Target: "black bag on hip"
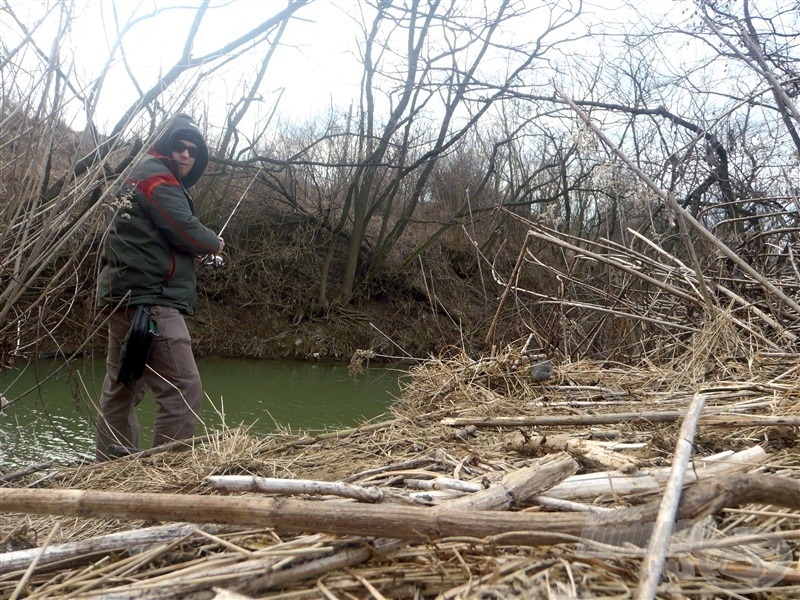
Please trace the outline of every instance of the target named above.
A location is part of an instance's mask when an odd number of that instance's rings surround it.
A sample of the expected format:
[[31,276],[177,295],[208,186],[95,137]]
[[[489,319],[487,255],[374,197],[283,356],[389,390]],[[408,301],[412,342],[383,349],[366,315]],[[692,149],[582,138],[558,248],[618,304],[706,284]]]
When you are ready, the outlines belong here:
[[146,305],[137,305],[120,352],[120,366],[116,381],[125,385],[129,384],[132,380],[140,378],[143,374],[153,339],[158,335],[155,321],[151,317],[150,308]]

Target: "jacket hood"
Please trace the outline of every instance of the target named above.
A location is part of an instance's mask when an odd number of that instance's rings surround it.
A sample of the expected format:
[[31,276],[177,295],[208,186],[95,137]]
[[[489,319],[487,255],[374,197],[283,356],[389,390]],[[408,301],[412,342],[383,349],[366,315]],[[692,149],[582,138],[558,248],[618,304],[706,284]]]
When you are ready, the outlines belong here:
[[173,143],[177,140],[185,140],[193,142],[199,150],[192,168],[188,174],[180,180],[186,189],[191,187],[199,180],[208,165],[208,148],[201,132],[192,118],[188,115],[182,113],[175,116],[168,124],[152,147],[157,153],[169,159],[171,170],[176,172],[171,160]]

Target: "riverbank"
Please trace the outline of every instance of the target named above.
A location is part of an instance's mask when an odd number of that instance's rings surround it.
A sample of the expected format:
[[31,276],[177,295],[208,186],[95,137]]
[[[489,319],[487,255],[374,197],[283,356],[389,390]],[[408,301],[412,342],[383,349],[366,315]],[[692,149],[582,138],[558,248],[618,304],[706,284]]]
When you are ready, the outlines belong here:
[[[197,313],[188,322],[197,354],[235,357],[349,361],[359,351],[368,352],[376,362],[415,361],[438,356],[452,348],[471,354],[482,354],[488,351],[485,337],[497,308],[495,296],[489,299],[472,282],[450,275],[446,278],[442,268],[442,280],[437,283],[436,298],[431,298],[410,274],[383,286],[380,294],[347,306],[329,306],[324,310],[314,305],[313,299],[307,296],[277,303],[265,302],[256,295],[231,292],[227,294],[218,293],[208,273],[200,275]],[[500,323],[496,340],[509,342],[529,334],[517,320],[505,320]],[[301,282],[294,282],[289,288],[299,286]]]
[[[554,378],[537,382],[529,375],[530,360],[517,347],[492,358],[460,357],[419,365],[387,418],[348,430],[253,437],[241,430],[228,430],[198,441],[190,451],[150,453],[112,463],[60,469],[19,478],[10,485],[35,491],[38,511],[65,514],[65,504],[48,494],[67,488],[83,490],[81,517],[27,516],[21,529],[19,515],[0,516],[0,535],[6,552],[48,544],[56,549],[69,540],[96,544],[68,566],[42,564],[31,570],[26,590],[40,594],[112,594],[128,598],[144,596],[222,598],[224,589],[251,597],[463,598],[512,597],[632,597],[642,581],[643,553],[672,467],[688,483],[700,477],[700,484],[688,487],[680,520],[687,534],[667,552],[659,594],[683,599],[724,589],[743,595],[756,586],[762,599],[797,596],[792,558],[798,542],[780,536],[783,526],[799,494],[785,493],[798,485],[797,406],[800,401],[796,356],[758,353],[746,361],[727,356],[701,379],[684,364],[658,368],[589,362],[556,365]],[[101,549],[102,535],[126,535],[129,550],[154,522],[121,517],[136,511],[162,521],[200,519],[196,528],[160,528],[143,553]],[[272,492],[223,490],[227,476],[257,476]],[[178,494],[196,508],[187,512],[174,505],[155,506],[145,493]],[[103,517],[104,499],[93,492],[125,492],[114,519]],[[0,575],[0,594],[11,593],[27,566]],[[680,428],[697,407],[698,393],[706,403],[696,433]],[[725,545],[732,535],[759,532],[763,541]],[[693,447],[692,462],[681,470],[677,458],[685,441]],[[746,570],[751,557],[758,556],[760,571]],[[204,499],[218,508],[203,511]]]

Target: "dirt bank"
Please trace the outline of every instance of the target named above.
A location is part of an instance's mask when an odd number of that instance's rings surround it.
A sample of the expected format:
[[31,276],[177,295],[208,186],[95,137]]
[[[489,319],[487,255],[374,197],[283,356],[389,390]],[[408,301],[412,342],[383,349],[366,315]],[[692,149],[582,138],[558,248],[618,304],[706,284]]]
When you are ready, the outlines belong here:
[[[388,274],[374,283],[372,290],[345,305],[329,304],[323,308],[314,297],[319,284],[309,260],[306,267],[284,275],[279,286],[233,286],[241,267],[233,266],[231,272],[200,273],[198,285],[198,309],[190,324],[196,350],[201,355],[213,354],[238,357],[349,360],[357,350],[367,350],[375,353],[377,360],[399,357],[425,358],[439,355],[452,346],[477,355],[489,349],[484,338],[497,309],[498,285],[481,281],[480,274],[470,277],[461,276],[447,263],[439,263],[435,284],[423,282],[418,270],[411,268],[402,273]],[[523,324],[514,319],[500,320],[496,340],[515,340],[527,334]]]

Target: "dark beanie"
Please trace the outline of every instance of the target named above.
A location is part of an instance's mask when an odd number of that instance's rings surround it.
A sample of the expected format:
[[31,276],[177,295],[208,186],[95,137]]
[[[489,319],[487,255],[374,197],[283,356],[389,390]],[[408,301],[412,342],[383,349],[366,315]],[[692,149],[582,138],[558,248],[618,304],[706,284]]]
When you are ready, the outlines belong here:
[[171,158],[172,149],[176,141],[181,140],[190,141],[198,147],[198,153],[193,168],[182,180],[182,184],[188,188],[195,184],[206,169],[208,162],[208,149],[202,133],[190,116],[181,113],[172,118],[153,146],[157,153],[166,157]]

